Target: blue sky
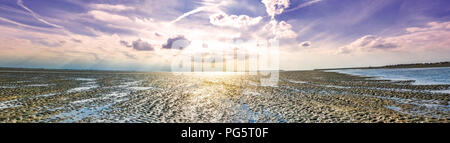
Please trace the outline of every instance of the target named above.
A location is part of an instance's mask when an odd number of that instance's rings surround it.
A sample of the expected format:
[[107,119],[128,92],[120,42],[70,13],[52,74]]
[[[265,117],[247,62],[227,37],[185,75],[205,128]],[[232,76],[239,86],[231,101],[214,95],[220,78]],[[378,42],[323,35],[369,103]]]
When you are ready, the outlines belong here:
[[246,40],[276,39],[280,41],[280,68],[287,70],[381,65],[403,63],[450,61],[450,1],[446,0],[251,0],[227,0],[223,1],[213,0],[137,0],[133,1],[117,0],[47,0],[43,1],[29,0],[1,0],[0,5],[0,60],[0,67],[23,67],[89,69],[168,71],[175,51],[163,48],[176,39],[226,41],[239,39]]

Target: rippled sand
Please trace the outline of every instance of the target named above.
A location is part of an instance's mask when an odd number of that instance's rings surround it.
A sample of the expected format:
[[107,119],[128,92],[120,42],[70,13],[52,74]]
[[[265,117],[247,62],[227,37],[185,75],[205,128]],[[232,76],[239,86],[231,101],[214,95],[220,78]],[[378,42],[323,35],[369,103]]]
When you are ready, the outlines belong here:
[[277,123],[292,122],[443,122],[448,123],[450,113],[449,94],[445,92],[438,92],[449,90],[449,85],[413,85],[409,82],[395,82],[384,80],[375,80],[331,72],[313,71],[281,72],[279,81],[277,86],[259,86],[259,76],[254,76],[226,74],[227,75],[209,74],[195,74],[175,75],[171,73],[142,73],[77,71],[28,71],[24,72],[0,70],[0,122],[7,122],[246,122],[273,122]]

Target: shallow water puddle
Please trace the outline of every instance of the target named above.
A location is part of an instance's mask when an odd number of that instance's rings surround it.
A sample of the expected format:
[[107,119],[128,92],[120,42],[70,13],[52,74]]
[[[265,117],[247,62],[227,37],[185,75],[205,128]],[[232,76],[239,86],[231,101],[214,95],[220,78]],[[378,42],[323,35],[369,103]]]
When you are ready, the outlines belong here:
[[46,87],[55,85],[57,84],[32,84],[28,85],[24,85],[27,87]]
[[129,87],[129,89],[134,90],[149,90],[154,88],[152,87]]
[[[283,86],[284,88],[298,92],[307,94],[310,93],[318,93],[327,95],[332,94],[350,95],[359,96],[364,96],[376,98],[384,100],[388,100],[393,101],[399,104],[405,104],[414,105],[420,107],[425,107],[423,108],[416,108],[413,110],[402,109],[400,113],[415,115],[421,115],[423,116],[428,115],[434,117],[448,117],[450,112],[450,102],[445,105],[442,104],[443,101],[435,100],[425,100],[413,98],[408,99],[404,99],[395,97],[389,97],[379,96],[364,94],[356,94],[343,91],[331,90],[312,90],[308,92],[308,91],[301,90],[288,86]],[[384,106],[387,108],[396,111],[400,111],[401,107],[395,108],[394,107],[396,106],[388,107]],[[445,113],[443,114],[436,114],[438,113]]]
[[70,93],[77,92],[87,91],[98,87],[97,85],[90,85],[92,86],[79,87],[71,89],[66,92]]
[[83,120],[85,118],[92,116],[98,116],[98,112],[103,111],[113,105],[111,104],[106,104],[108,105],[93,107],[86,107],[76,110],[72,110],[72,111],[59,114],[52,117],[52,119],[64,119],[61,121],[59,122],[68,123],[75,122]]
[[0,86],[0,88],[18,88],[20,86]]
[[20,102],[19,101],[15,99],[16,100],[12,100],[0,102],[0,110],[2,109],[13,108],[22,106]]
[[62,93],[50,93],[48,94],[39,95],[36,97],[48,97],[58,95]]
[[331,85],[315,84],[307,82],[302,81],[288,80],[284,80],[286,81],[297,84],[309,84],[315,86],[325,87],[332,88],[346,89],[359,88],[364,89],[381,90],[389,91],[402,92],[410,92],[427,93],[441,93],[450,94],[450,90],[414,90],[410,89],[392,88],[388,88],[370,87],[353,87],[345,86]]
[[95,81],[98,79],[92,78],[75,78],[75,80],[82,81]]
[[[238,112],[245,113],[240,115],[243,116],[244,120],[249,120],[247,121],[251,123],[262,122],[266,122],[264,123],[273,122],[269,119],[277,119],[277,122],[280,123],[286,123],[287,121],[282,118],[281,115],[268,111],[266,108],[262,107],[261,106],[262,111],[255,111],[251,110],[248,104],[244,102],[242,98],[240,100],[239,108],[237,109],[241,110]],[[255,91],[245,90],[242,93],[243,96],[264,96],[264,94]]]

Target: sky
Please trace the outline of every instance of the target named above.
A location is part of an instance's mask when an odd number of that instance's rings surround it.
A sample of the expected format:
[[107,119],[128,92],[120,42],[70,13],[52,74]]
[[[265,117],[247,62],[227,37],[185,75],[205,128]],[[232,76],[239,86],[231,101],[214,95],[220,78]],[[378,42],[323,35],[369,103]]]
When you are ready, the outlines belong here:
[[[189,45],[193,41],[216,41],[208,43],[208,47],[219,47],[230,41],[279,40],[279,68],[283,70],[303,70],[323,68],[374,66],[409,63],[450,61],[450,0],[222,0],[64,0],[0,0],[0,67],[117,70],[169,71],[175,56],[181,52],[189,52],[203,50]],[[177,39],[187,41],[186,47],[175,49],[170,48]]]

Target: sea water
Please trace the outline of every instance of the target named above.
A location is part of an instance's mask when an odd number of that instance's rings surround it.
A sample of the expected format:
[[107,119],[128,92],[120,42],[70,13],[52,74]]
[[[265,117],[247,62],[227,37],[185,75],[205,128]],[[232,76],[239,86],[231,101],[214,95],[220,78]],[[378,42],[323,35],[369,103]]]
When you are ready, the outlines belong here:
[[438,68],[409,68],[387,69],[355,69],[333,70],[328,71],[348,74],[362,76],[376,77],[377,79],[396,80],[414,80],[413,85],[433,85],[450,84],[450,67],[440,67]]

